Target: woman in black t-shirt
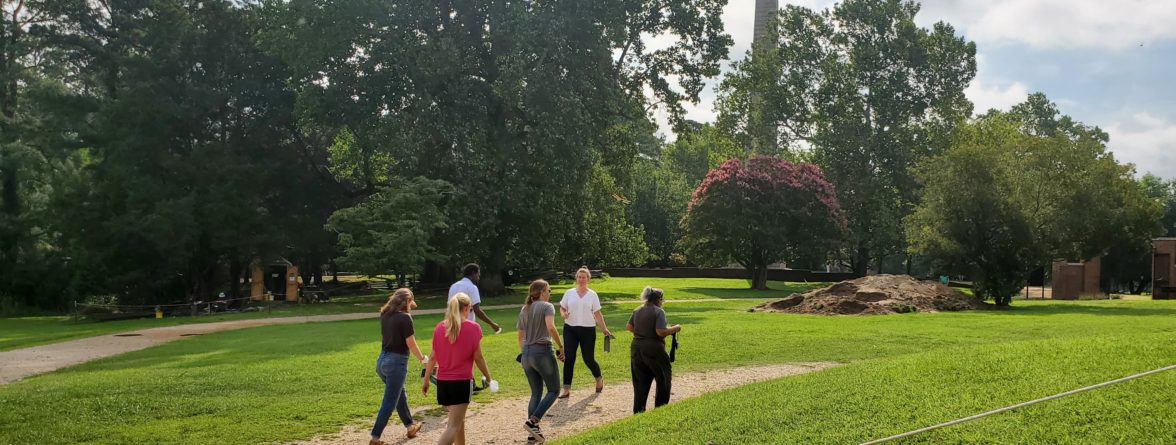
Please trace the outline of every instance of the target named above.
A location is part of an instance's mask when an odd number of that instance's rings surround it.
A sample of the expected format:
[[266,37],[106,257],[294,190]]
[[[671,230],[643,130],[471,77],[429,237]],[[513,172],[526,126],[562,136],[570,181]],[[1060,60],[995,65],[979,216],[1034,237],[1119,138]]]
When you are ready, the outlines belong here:
[[672,374],[670,358],[665,351],[665,337],[675,334],[681,330],[680,325],[668,326],[665,313],[661,307],[664,300],[663,290],[646,286],[641,295],[645,304],[635,310],[628,322],[626,328],[635,335],[631,345],[631,369],[634,391],[634,414],[645,411],[651,386],[656,380],[655,408],[669,403]]
[[416,305],[412,291],[406,288],[399,288],[391,295],[388,301],[380,310],[380,318],[382,345],[376,368],[377,374],[385,384],[384,394],[371,434],[370,445],[380,445],[384,443],[380,440],[394,407],[407,430],[406,437],[411,438],[416,436],[422,426],[422,422],[414,422],[407,402],[407,394],[404,388],[407,372],[409,352],[422,364],[426,361],[415,340],[413,321],[410,312]]

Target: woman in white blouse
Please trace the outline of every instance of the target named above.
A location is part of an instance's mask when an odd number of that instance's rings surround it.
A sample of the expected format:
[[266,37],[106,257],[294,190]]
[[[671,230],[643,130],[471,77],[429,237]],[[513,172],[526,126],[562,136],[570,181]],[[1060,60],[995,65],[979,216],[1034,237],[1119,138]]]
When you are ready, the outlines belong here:
[[588,287],[591,276],[587,267],[581,267],[576,274],[577,287],[567,290],[560,302],[560,311],[564,321],[565,364],[563,370],[563,391],[559,398],[569,397],[578,349],[582,351],[584,362],[596,380],[596,393],[603,391],[603,381],[600,367],[594,357],[597,326],[606,337],[612,337],[601,313],[601,306],[598,294]]

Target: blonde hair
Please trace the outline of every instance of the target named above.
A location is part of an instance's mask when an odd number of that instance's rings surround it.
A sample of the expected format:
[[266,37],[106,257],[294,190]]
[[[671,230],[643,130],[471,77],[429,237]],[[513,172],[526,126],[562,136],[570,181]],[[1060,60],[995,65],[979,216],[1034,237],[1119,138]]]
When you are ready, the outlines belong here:
[[446,336],[451,344],[456,342],[459,335],[463,318],[461,313],[463,309],[472,305],[472,301],[468,295],[464,293],[458,293],[451,298],[447,304],[443,322],[445,324]]
[[390,295],[388,301],[380,309],[380,314],[385,314],[391,311],[398,311],[402,312],[406,310],[410,300],[413,298],[413,294],[409,288],[399,288]]
[[587,266],[583,266],[577,270],[576,275],[578,279],[578,275],[582,272],[586,274],[589,280],[591,280],[591,272],[588,268]]
[[534,301],[539,300],[541,294],[545,289],[549,288],[549,283],[542,279],[537,279],[530,284],[527,297],[525,301],[524,307],[529,307]]

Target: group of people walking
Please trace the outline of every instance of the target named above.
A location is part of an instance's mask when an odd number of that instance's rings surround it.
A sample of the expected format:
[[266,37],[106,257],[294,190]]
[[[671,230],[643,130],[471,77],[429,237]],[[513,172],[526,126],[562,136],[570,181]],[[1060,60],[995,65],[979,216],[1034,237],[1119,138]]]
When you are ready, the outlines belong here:
[[[473,367],[477,366],[486,381],[495,386],[481,349],[482,328],[475,320],[476,315],[497,333],[502,329],[483,310],[477,284],[480,278],[480,266],[471,263],[463,269],[463,278],[451,286],[443,320],[435,327],[432,338],[432,357],[422,354],[415,339],[411,311],[416,305],[412,292],[405,288],[397,289],[380,310],[382,345],[376,368],[377,374],[385,384],[385,391],[371,434],[371,445],[378,445],[393,410],[397,412],[409,438],[416,437],[422,425],[413,419],[409,410],[405,387],[409,354],[423,364],[422,393],[428,394],[431,381],[435,382],[437,403],[448,410],[447,424],[438,444],[465,444],[464,418],[474,391]],[[542,444],[547,440],[539,424],[558,398],[569,397],[578,353],[596,381],[595,392],[603,392],[604,382],[600,367],[594,356],[598,328],[607,340],[614,338],[602,315],[599,296],[588,285],[592,276],[586,267],[576,272],[576,286],[566,291],[559,303],[561,316],[564,320],[562,337],[555,324],[555,307],[551,302],[551,286],[542,279],[531,282],[517,321],[519,354],[516,358],[525,374],[532,393],[523,425],[528,435],[527,444]],[[672,376],[670,358],[665,349],[665,337],[676,334],[682,327],[668,324],[662,306],[665,294],[659,289],[646,287],[640,296],[644,302],[629,319],[625,329],[633,333],[630,357],[635,413],[644,412],[651,387],[656,381],[655,407],[668,403]],[[558,361],[564,362],[561,391]]]

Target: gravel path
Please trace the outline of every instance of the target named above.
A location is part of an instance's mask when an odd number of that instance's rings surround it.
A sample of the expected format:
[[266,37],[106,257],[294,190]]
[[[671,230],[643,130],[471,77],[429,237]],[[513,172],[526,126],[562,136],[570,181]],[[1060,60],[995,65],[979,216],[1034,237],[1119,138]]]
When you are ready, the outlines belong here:
[[[340,321],[375,318],[379,315],[375,312],[268,318],[192,324],[154,328],[103,335],[26,348],[0,352],[0,386],[31,376],[49,372],[98,359],[143,349],[187,337],[222,331],[281,324]],[[697,299],[693,300],[671,300],[666,303],[708,302],[727,301],[734,299]],[[443,314],[442,309],[413,310],[414,315]],[[485,310],[518,308],[516,304],[484,306]],[[637,300],[603,302],[607,304],[619,304],[638,303]]]
[[[569,436],[582,431],[631,416],[633,393],[629,380],[606,381],[606,389],[600,394],[596,394],[587,386],[574,391],[569,399],[558,399],[540,424],[549,440]],[[706,393],[766,380],[811,372],[835,366],[838,363],[816,362],[743,367],[677,375],[673,380],[671,403]],[[504,444],[525,443],[527,434],[522,427],[529,395],[483,404],[476,402],[472,403],[466,420],[467,444]],[[404,437],[404,431],[394,413],[383,438],[388,444],[436,444],[447,420],[442,416],[424,416],[424,425],[418,437],[410,440]],[[369,439],[371,419],[362,424],[348,426],[338,433],[294,444],[307,445],[365,444]],[[418,385],[409,385],[417,391],[415,400],[421,400]],[[415,412],[421,412],[433,406],[417,406]],[[378,406],[372,406],[373,418]],[[429,400],[435,400],[435,396],[430,392]],[[652,392],[649,407],[653,407]]]

